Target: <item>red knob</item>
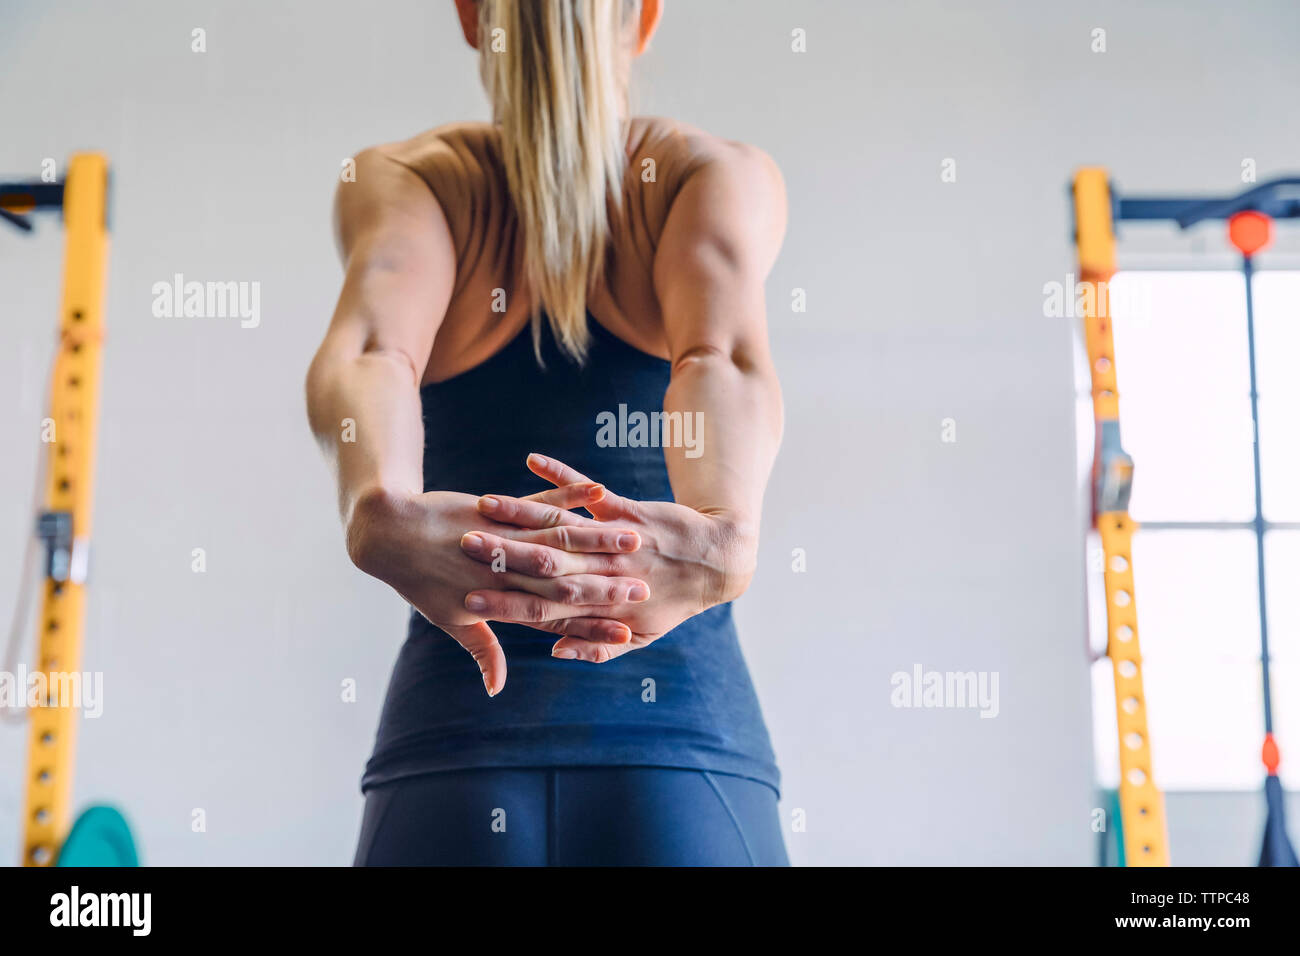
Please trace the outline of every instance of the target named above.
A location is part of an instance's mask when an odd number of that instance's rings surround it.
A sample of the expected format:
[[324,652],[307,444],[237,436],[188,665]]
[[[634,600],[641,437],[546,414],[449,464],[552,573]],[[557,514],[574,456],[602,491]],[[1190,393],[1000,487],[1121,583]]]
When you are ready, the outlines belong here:
[[1271,239],[1272,222],[1270,217],[1257,211],[1244,211],[1234,214],[1229,220],[1229,238],[1233,245],[1246,256],[1250,256],[1267,246]]
[[1276,775],[1280,762],[1280,753],[1272,734],[1270,733],[1265,736],[1261,757],[1269,775]]

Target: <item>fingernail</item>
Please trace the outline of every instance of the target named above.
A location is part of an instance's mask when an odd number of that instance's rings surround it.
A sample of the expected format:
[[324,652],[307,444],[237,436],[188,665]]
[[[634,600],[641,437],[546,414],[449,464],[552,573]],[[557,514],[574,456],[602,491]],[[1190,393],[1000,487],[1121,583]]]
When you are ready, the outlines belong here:
[[626,533],[618,536],[616,544],[619,549],[625,551],[629,551],[634,550],[637,544],[637,538],[635,534]]
[[479,535],[472,533],[466,533],[461,540],[461,544],[464,549],[472,553],[477,553],[482,550],[484,544],[483,540]]
[[489,496],[480,498],[479,503],[480,510],[484,512],[493,512],[499,507],[500,503],[498,499]]
[[604,485],[594,484],[587,489],[587,495],[588,499],[594,500],[603,496],[605,491]]
[[489,697],[495,697],[495,692],[490,682],[488,675],[484,674],[483,677],[485,688]]
[[575,650],[568,648],[560,648],[552,650],[552,657],[557,659],[570,660],[577,659],[578,656]]
[[466,607],[470,610],[479,611],[484,610],[487,606],[487,600],[482,596],[475,594],[470,594],[466,600]]
[[628,594],[628,601],[639,602],[647,600],[649,596],[649,589],[644,585],[638,584],[630,587]]
[[548,460],[544,457],[535,453],[531,453],[529,456],[530,461],[539,467],[545,467],[549,464]]

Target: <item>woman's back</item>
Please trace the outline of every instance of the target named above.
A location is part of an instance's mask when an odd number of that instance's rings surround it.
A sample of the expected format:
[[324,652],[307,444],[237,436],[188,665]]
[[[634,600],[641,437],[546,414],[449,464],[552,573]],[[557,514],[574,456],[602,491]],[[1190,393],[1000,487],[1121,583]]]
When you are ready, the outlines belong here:
[[[363,788],[429,772],[492,767],[571,766],[662,766],[721,772],[758,780],[778,789],[779,777],[759,706],[739,645],[729,604],[721,604],[691,618],[645,648],[598,665],[552,658],[553,635],[521,624],[491,623],[510,663],[510,683],[497,698],[484,696],[477,664],[453,641],[415,610],[392,679]],[[588,359],[581,367],[559,350],[547,327],[543,327],[541,367],[525,328],[506,347],[472,369],[421,389],[425,441],[424,489],[525,496],[546,486],[521,466],[530,451],[553,456],[637,501],[673,501],[656,421],[669,380],[669,362],[636,350],[593,321]],[[683,433],[693,441],[699,435],[690,427]]]

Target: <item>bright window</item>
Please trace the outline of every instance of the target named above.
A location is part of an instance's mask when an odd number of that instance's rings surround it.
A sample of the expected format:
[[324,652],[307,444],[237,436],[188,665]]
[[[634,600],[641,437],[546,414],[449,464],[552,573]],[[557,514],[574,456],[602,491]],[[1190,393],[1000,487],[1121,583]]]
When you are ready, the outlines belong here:
[[[1124,446],[1136,462],[1130,514],[1143,526],[1134,537],[1133,564],[1156,783],[1168,790],[1256,789],[1262,782],[1261,748],[1263,729],[1256,558],[1253,529],[1254,497],[1244,279],[1240,272],[1121,272],[1112,284],[1111,297]],[[1263,513],[1272,526],[1265,538],[1275,734],[1283,755],[1281,774],[1285,786],[1300,788],[1300,272],[1261,272],[1254,282]],[[1111,664],[1105,659],[1093,668],[1095,735],[1100,779],[1113,787],[1119,778]],[[1093,644],[1104,648],[1104,627],[1098,627],[1101,574],[1090,562],[1090,603],[1094,611]]]

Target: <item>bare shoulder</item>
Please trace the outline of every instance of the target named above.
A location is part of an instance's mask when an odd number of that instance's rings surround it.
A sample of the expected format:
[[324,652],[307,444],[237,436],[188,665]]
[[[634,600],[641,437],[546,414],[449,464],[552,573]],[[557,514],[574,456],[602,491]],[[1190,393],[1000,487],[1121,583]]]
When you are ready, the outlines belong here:
[[419,206],[436,205],[450,232],[458,258],[467,255],[478,239],[500,225],[510,209],[500,157],[499,131],[489,123],[463,122],[436,127],[403,140],[380,144],[362,151],[356,156],[357,182],[367,179],[370,184],[360,192],[371,205],[410,203]]
[[367,151],[409,168],[422,178],[444,203],[454,198],[451,194],[443,196],[443,190],[452,193],[488,180],[499,166],[499,132],[489,123],[461,122],[440,126],[417,134],[407,139],[378,145]]
[[628,194],[640,191],[638,207],[645,210],[647,228],[657,252],[665,242],[679,246],[711,241],[753,248],[753,258],[768,268],[784,234],[787,212],[784,182],[776,162],[762,149],[754,145],[717,136],[692,125],[661,117],[639,117],[632,122],[629,138]]
[[680,188],[694,173],[706,168],[721,173],[742,177],[749,187],[780,195],[784,193],[783,181],[778,165],[764,150],[752,144],[724,138],[682,121],[664,117],[637,117],[632,121],[629,139],[629,159],[634,172],[643,172],[647,159],[666,164],[679,181],[675,184]]
[[357,152],[345,167],[334,192],[333,221],[336,244],[341,258],[347,263],[352,250],[376,236],[418,232],[422,223],[426,227],[437,219],[438,202],[417,173],[388,155],[384,147],[370,147]]

